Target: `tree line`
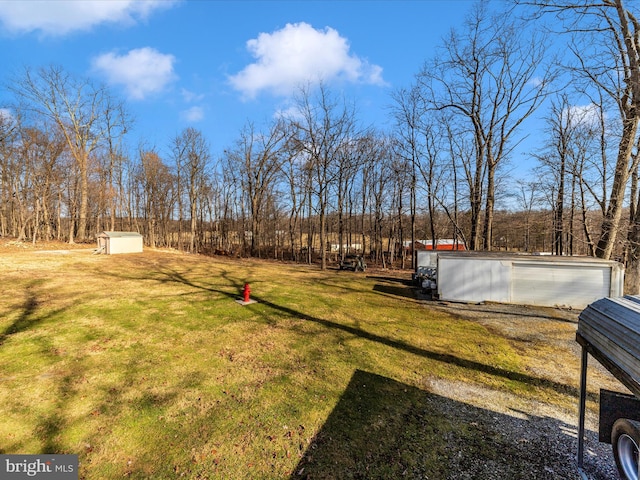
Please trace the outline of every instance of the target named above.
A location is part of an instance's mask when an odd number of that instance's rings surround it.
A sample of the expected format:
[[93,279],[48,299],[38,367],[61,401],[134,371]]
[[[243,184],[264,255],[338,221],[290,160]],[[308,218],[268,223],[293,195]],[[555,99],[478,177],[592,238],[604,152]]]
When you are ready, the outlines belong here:
[[[300,86],[295,96],[294,109],[264,124],[246,123],[234,143],[215,155],[205,133],[190,126],[168,141],[169,149],[142,144],[130,149],[127,139],[134,126],[125,104],[108,87],[71,74],[61,66],[27,67],[4,86],[11,100],[0,113],[0,235],[31,241],[54,239],[70,242],[92,241],[101,230],[135,230],[143,233],[147,245],[196,252],[259,256],[320,263],[322,267],[348,253],[363,252],[378,264],[414,265],[410,247],[418,240],[452,238],[470,250],[550,251],[555,254],[582,254],[623,261],[634,289],[639,255],[640,194],[638,187],[638,123],[640,119],[640,29],[633,9],[616,0],[594,2],[525,0],[504,4],[508,9],[496,12],[490,2],[478,1],[461,26],[451,32],[417,70],[411,85],[394,90],[388,102],[392,127],[384,131],[361,123],[356,104],[325,84]],[[524,159],[516,154],[527,136],[536,138],[524,161],[535,161],[536,169],[530,179],[513,180],[509,171]],[[525,126],[536,115],[544,117],[545,131],[527,132]]]

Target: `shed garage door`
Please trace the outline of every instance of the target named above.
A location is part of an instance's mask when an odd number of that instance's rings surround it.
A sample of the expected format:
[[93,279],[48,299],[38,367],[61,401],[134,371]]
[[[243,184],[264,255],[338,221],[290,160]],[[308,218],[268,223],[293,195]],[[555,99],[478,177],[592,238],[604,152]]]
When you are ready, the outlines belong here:
[[576,307],[583,307],[596,300],[610,295],[611,268],[607,266],[575,265],[559,265],[549,264],[539,265],[514,262],[512,268],[512,302],[517,303],[556,306],[570,305]]

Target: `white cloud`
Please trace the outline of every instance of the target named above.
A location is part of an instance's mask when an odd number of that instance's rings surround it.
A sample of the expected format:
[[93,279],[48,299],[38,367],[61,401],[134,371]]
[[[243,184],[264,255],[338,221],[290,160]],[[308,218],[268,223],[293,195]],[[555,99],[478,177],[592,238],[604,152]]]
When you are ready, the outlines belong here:
[[94,0],[90,1],[68,0],[37,0],[17,1],[0,1],[0,23],[5,30],[11,33],[18,34],[38,31],[46,35],[63,35],[76,31],[88,30],[93,27],[105,23],[115,23],[129,25],[145,19],[155,10],[169,8],[175,4],[176,0]]
[[572,126],[580,125],[588,127],[596,126],[600,124],[602,118],[607,118],[600,116],[604,114],[600,110],[596,104],[588,104],[586,105],[577,105],[571,106],[563,112],[564,121],[570,121]]
[[197,122],[201,121],[204,117],[204,111],[202,107],[198,106],[193,106],[182,112],[180,117],[188,122]]
[[114,85],[120,85],[125,88],[130,98],[140,100],[151,94],[161,92],[172,82],[177,78],[174,70],[175,56],[168,54],[163,54],[152,48],[146,47],[129,51],[127,54],[121,55],[112,52],[101,55],[93,59],[92,64],[93,71],[103,76],[107,83]]
[[184,88],[181,89],[181,94],[184,100],[189,103],[203,100],[204,99],[204,95],[202,94],[198,94],[190,91]]
[[254,98],[260,91],[268,91],[277,95],[289,95],[296,88],[309,82],[327,81],[339,79],[355,83],[367,83],[377,85],[384,85],[381,67],[371,64],[350,53],[350,46],[347,40],[335,30],[328,27],[323,30],[317,30],[307,23],[287,24],[283,29],[270,33],[260,33],[256,39],[249,40],[245,45],[256,61],[229,78],[231,85],[249,98]]
[[14,117],[10,109],[4,108],[0,108],[0,123],[11,123],[14,121]]
[[545,86],[545,82],[543,78],[541,77],[536,77],[538,76],[531,78],[531,80],[529,80],[528,85],[529,85],[536,88],[540,88]]

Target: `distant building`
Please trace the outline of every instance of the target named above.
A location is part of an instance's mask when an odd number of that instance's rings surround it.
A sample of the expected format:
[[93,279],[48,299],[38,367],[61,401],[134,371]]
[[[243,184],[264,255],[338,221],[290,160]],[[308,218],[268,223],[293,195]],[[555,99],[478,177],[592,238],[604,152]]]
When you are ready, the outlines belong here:
[[[362,250],[362,245],[358,243],[353,243],[351,244],[343,244],[342,247],[342,251],[345,252],[361,252]],[[333,253],[338,253],[340,250],[340,245],[338,244],[331,244],[330,247],[330,251]]]
[[143,237],[140,233],[134,232],[105,231],[97,236],[98,246],[98,253],[108,254],[139,253],[143,251]]
[[[436,242],[436,246],[435,250],[442,251],[465,251],[466,249],[464,244],[461,240],[453,239],[438,239]],[[414,244],[414,250],[434,250],[433,245],[433,240],[416,240]],[[411,251],[411,241],[405,241],[404,244],[405,249]]]

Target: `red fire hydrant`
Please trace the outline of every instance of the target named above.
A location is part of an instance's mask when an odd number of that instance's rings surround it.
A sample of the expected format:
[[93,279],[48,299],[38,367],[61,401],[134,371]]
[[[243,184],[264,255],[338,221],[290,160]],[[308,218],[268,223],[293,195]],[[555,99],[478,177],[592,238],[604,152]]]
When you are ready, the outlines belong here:
[[251,293],[250,285],[247,283],[244,284],[243,293],[243,300],[246,304],[247,303],[250,301],[250,291]]

